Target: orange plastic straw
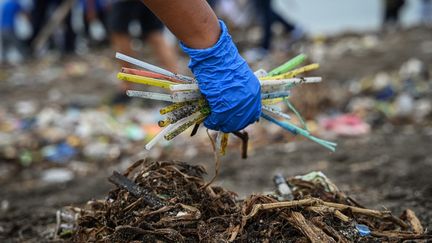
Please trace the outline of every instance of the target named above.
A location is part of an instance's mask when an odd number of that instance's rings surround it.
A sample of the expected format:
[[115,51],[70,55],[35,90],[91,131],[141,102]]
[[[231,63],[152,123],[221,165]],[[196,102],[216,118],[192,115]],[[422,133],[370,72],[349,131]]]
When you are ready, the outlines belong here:
[[178,83],[186,83],[182,81],[165,75],[156,73],[149,71],[123,67],[121,71],[122,72],[128,74],[136,75],[140,76],[167,80]]

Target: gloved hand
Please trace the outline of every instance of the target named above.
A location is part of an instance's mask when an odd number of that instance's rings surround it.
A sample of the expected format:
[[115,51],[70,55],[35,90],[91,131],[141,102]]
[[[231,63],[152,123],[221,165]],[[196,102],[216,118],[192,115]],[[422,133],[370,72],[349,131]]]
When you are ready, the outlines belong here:
[[186,47],[183,43],[180,44],[182,48],[191,58],[189,65],[197,80],[201,92],[207,100],[211,109],[211,113],[204,122],[205,126],[210,129],[227,133],[240,130],[259,119],[261,112],[261,94],[259,81],[254,75],[246,62],[240,55],[228,32],[226,25],[220,20],[221,34],[216,44],[210,48],[204,49],[194,49]]

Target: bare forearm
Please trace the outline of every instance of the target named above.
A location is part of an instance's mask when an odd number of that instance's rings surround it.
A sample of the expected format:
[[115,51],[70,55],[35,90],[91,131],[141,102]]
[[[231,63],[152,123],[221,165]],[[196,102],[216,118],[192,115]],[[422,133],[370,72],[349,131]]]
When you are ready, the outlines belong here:
[[187,46],[191,48],[199,48],[199,49],[211,47],[217,42],[220,34],[220,27],[216,15],[206,1],[202,0],[142,0],[147,7],[156,15],[160,18],[163,23],[172,31],[175,36],[179,39]]

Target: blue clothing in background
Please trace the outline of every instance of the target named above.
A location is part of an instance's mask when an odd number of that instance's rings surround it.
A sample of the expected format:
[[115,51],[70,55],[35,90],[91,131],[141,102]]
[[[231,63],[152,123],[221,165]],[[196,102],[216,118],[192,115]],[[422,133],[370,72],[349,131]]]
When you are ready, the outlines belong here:
[[[106,9],[108,5],[108,1],[106,0],[94,0],[95,8],[96,11],[100,11]],[[83,7],[84,11],[87,11],[87,7],[88,7],[86,3],[88,1],[86,0],[80,0],[80,3]]]
[[2,31],[10,31],[14,29],[15,19],[16,15],[21,11],[21,7],[18,1],[19,0],[6,0],[1,2],[0,3],[0,10],[2,13],[0,21],[0,27]]

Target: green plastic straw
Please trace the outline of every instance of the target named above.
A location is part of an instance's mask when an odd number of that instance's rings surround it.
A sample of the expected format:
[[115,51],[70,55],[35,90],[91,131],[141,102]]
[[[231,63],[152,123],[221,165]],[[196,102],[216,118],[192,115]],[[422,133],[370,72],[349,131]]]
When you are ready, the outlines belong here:
[[287,98],[284,98],[284,100],[286,104],[290,109],[297,117],[300,121],[305,130],[309,130],[306,123],[301,115],[289,101]]
[[282,65],[274,69],[268,73],[268,76],[274,76],[282,74],[292,70],[305,61],[307,55],[301,54],[297,56],[288,61]]

